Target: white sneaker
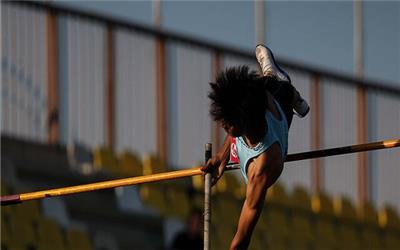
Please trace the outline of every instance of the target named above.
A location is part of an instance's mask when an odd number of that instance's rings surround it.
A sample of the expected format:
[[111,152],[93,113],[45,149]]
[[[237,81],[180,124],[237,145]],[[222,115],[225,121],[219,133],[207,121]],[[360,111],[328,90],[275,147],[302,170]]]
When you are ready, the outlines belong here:
[[307,102],[302,98],[297,90],[294,91],[296,91],[297,99],[293,105],[293,111],[298,117],[302,118],[306,116],[309,113],[310,109],[310,108]]
[[291,80],[288,74],[283,70],[282,70],[276,62],[272,52],[269,48],[261,44],[260,44],[256,46],[255,55],[256,53],[256,58],[262,70],[263,76],[275,76],[278,80],[283,81],[291,82]]
[[[272,52],[269,48],[259,43],[256,47],[255,53],[257,60],[262,70],[263,76],[275,76],[278,80],[282,81],[286,81],[290,83],[292,82],[288,74],[282,69],[279,66],[276,62]],[[296,89],[297,99],[293,106],[293,110],[294,114],[295,114],[301,118],[306,116],[309,112],[310,108],[308,104],[300,95]]]

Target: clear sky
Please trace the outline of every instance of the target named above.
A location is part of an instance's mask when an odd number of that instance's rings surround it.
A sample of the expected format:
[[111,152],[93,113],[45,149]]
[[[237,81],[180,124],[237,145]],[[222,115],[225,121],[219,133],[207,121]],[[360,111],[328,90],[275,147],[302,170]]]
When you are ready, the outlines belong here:
[[[265,6],[265,13],[266,41],[279,57],[330,69],[340,72],[352,74],[354,70],[353,55],[353,1],[266,1]],[[164,28],[212,41],[220,42],[237,47],[252,50],[256,44],[255,37],[254,1],[174,1],[166,0],[161,3],[162,15],[162,24]],[[364,1],[363,5],[365,42],[364,47],[364,65],[366,77],[394,82],[400,88],[400,1]],[[66,2],[62,4],[91,10],[147,24],[153,24],[151,1],[82,1]]]

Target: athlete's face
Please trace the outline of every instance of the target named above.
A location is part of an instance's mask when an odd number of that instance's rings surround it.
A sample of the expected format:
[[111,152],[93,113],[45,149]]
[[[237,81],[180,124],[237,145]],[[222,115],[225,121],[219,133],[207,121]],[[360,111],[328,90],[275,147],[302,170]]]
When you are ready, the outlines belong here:
[[223,123],[221,125],[228,134],[233,137],[237,137],[241,136],[242,132],[240,129],[234,126]]

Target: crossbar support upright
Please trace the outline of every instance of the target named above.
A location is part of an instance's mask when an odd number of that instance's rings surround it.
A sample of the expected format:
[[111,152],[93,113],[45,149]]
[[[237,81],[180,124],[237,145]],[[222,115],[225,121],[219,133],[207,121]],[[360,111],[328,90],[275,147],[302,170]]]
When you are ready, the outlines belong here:
[[[210,250],[210,235],[211,213],[211,173],[207,173],[205,176],[204,195],[204,250]],[[212,145],[211,143],[207,143],[206,145],[205,143],[205,163],[203,164],[207,164],[207,161],[211,158],[212,154]]]

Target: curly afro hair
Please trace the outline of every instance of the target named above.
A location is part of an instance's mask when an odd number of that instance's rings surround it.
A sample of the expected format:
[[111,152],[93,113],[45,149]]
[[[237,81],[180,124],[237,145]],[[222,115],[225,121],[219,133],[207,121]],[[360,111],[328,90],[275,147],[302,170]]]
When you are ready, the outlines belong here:
[[264,79],[259,77],[255,71],[250,71],[247,66],[241,66],[228,68],[217,76],[215,83],[210,83],[211,90],[207,96],[211,99],[210,114],[215,121],[231,126],[233,126],[241,130],[245,130],[250,126],[254,125],[262,119],[264,119],[267,106],[267,97],[264,83]]

